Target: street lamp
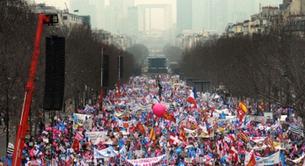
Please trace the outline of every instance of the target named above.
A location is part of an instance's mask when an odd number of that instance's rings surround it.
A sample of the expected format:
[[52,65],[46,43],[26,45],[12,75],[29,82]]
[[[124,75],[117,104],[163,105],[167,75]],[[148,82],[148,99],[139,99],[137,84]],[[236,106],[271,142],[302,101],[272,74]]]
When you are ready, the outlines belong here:
[[9,140],[9,120],[10,122],[9,117],[9,88],[10,90],[9,86],[9,82],[13,79],[11,77],[7,77],[7,82],[6,97],[6,110],[5,117],[6,133],[6,148],[8,148]]
[[[101,69],[100,78],[101,76],[100,85],[101,90],[100,88],[100,90],[99,101],[98,101],[100,105],[100,109],[102,112],[103,106],[103,96],[104,98],[103,94],[104,96],[103,83],[103,68],[104,58],[103,60],[104,56],[104,47],[102,44],[101,49],[101,62],[100,60],[101,66],[100,65]],[[97,116],[99,113],[99,108],[97,111]]]

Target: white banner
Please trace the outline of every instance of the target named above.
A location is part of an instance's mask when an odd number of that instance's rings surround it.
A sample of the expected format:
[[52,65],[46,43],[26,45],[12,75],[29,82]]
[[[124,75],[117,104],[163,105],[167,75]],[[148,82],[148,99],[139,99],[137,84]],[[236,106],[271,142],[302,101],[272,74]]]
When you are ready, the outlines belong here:
[[[280,157],[280,151],[277,152],[267,157],[260,157],[256,156],[255,159],[256,157],[256,166],[262,166],[273,165],[277,164],[281,162]],[[245,161],[245,166],[249,161],[251,156],[249,152],[246,152]]]
[[155,164],[161,161],[166,155],[165,154],[157,157],[151,158],[144,158],[132,160],[126,160],[126,161],[134,166],[142,166]]
[[104,142],[108,139],[110,138],[108,137],[107,136],[107,132],[103,131],[100,131],[96,132],[86,132],[86,135],[89,139],[94,145],[99,144],[101,141]]
[[271,119],[272,121],[273,117],[273,113],[271,112],[264,112],[264,116],[265,120]]
[[265,122],[265,117],[263,116],[256,116],[250,115],[249,118],[251,121],[260,122]]
[[102,150],[94,149],[94,159],[108,158],[117,156],[118,154],[119,153],[112,148],[113,147],[109,147],[107,148]]
[[78,128],[78,126],[82,126],[86,129],[91,130],[92,128],[93,119],[91,118],[93,118],[92,115],[82,114],[74,113],[73,116],[73,128],[74,130]]

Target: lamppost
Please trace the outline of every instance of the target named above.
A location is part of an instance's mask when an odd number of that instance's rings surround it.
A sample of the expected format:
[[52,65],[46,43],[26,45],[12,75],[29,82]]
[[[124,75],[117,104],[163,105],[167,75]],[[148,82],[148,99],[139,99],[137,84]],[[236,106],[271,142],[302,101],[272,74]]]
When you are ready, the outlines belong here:
[[99,114],[99,110],[100,110],[102,111],[103,107],[103,96],[104,98],[103,94],[104,96],[103,83],[103,67],[104,63],[103,65],[104,61],[103,59],[104,57],[104,48],[102,45],[101,50],[101,59],[100,64],[101,64],[100,68],[101,66],[101,70],[100,77],[101,77],[100,84],[100,90],[99,101],[98,101],[100,105],[100,109],[97,110],[97,115]]
[[6,149],[7,151],[9,140],[9,88],[10,90],[9,85],[9,83],[11,79],[11,77],[7,77],[7,86],[8,84],[6,91],[6,110],[5,117],[6,133]]

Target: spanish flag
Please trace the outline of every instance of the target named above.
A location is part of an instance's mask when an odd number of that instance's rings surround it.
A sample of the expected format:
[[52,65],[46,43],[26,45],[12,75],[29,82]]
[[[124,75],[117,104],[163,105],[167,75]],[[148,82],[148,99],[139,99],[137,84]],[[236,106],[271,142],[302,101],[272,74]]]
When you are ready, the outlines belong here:
[[248,109],[246,105],[244,104],[246,103],[240,102],[239,104],[239,108],[245,113],[249,112],[248,111]]
[[246,115],[246,113],[240,108],[238,108],[237,111],[237,118],[239,118],[239,121],[242,122],[243,122],[243,120]]
[[240,122],[242,122],[245,116],[248,111],[247,107],[242,101],[241,103],[240,101],[239,106],[237,109],[237,117],[239,118]]

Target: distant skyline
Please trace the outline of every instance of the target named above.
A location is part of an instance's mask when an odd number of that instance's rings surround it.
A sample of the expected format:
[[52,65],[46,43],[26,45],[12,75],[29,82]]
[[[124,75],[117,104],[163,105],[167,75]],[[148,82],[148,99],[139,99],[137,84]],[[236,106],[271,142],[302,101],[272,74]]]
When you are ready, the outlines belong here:
[[[251,15],[259,12],[259,3],[263,6],[268,6],[266,5],[274,6],[278,6],[284,0],[195,0],[198,1],[205,1],[202,3],[206,3],[210,1],[217,3],[215,11],[212,13],[207,14],[207,11],[200,11],[198,7],[195,10],[199,11],[200,14],[194,15],[199,12],[193,12],[194,17],[191,18],[193,23],[198,23],[195,26],[195,30],[201,29],[197,27],[202,24],[209,25],[209,27],[215,27],[215,30],[219,32],[224,30],[226,25],[233,22],[240,21],[245,20],[243,19],[248,19]],[[177,19],[176,0],[134,0],[135,5],[144,4],[168,4],[172,5],[172,22],[176,23]],[[71,0],[34,0],[35,4],[36,3],[45,3],[48,5],[54,6],[60,9],[65,9],[66,5],[71,12],[77,9],[72,9],[70,5],[71,5]],[[152,14],[153,14],[152,18],[152,22],[153,28],[159,27],[159,28],[163,29],[162,26],[164,26],[162,15],[156,9]],[[98,0],[87,0],[91,3],[97,3]],[[221,14],[225,8],[230,10],[226,10],[226,14]],[[105,0],[106,6],[108,5],[110,0]],[[102,25],[102,21],[100,21],[95,25]],[[214,10],[207,7],[202,7],[208,10]],[[202,23],[203,19],[204,21],[211,20],[208,22]],[[256,6],[248,5],[250,4],[254,4]],[[27,0],[32,2],[33,0]],[[229,3],[231,5],[225,5]],[[79,12],[83,14],[83,12]],[[199,16],[202,15],[202,17]]]

